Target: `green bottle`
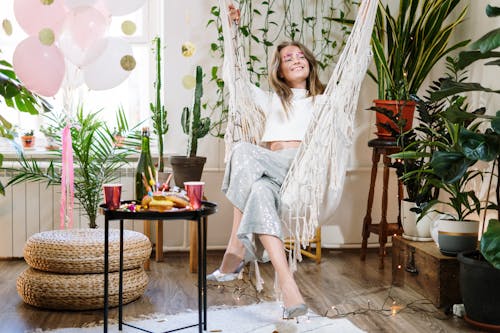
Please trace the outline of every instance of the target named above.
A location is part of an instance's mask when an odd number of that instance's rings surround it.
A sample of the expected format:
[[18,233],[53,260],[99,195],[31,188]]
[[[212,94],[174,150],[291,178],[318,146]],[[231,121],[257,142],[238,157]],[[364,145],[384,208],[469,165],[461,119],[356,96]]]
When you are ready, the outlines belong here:
[[148,127],[144,127],[142,130],[142,137],[141,152],[139,160],[137,166],[135,180],[135,188],[136,200],[140,203],[142,199],[152,188],[151,183],[154,182],[155,168],[152,159],[150,151],[150,132]]

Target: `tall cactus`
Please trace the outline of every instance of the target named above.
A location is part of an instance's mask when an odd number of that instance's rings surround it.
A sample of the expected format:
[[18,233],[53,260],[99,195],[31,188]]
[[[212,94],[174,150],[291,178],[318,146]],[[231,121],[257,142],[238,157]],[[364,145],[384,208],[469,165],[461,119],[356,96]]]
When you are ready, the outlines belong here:
[[196,84],[194,96],[194,103],[192,109],[188,107],[184,107],[182,112],[181,121],[183,132],[189,136],[188,145],[188,150],[187,152],[190,157],[196,156],[197,153],[198,139],[202,138],[208,134],[210,127],[210,117],[201,118],[201,98],[203,94],[202,78],[203,76],[202,68],[198,65],[196,68]]

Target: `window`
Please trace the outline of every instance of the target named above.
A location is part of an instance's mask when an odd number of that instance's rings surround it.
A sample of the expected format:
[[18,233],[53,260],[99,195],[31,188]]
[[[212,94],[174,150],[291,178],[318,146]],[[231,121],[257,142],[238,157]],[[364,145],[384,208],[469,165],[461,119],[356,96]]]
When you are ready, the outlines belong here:
[[[63,106],[69,101],[73,101],[74,109],[80,102],[86,111],[93,111],[101,110],[100,117],[112,127],[115,122],[115,114],[118,107],[123,107],[130,125],[135,124],[142,120],[147,120],[150,116],[149,104],[153,95],[153,83],[155,79],[154,64],[153,66],[154,56],[152,49],[152,40],[161,30],[161,17],[163,2],[145,1],[144,5],[136,11],[130,14],[122,16],[112,16],[106,36],[122,38],[131,45],[136,65],[126,80],[113,88],[99,91],[91,90],[84,84],[75,89],[65,89],[65,84],[61,87],[56,95],[46,99],[54,106],[55,112],[63,112]],[[15,18],[13,6],[14,0],[1,0],[0,5],[0,21],[8,20],[12,26],[12,34],[8,35],[5,29],[0,29],[0,58],[12,63],[12,56],[17,45],[28,36],[18,24]],[[44,120],[43,117],[30,115],[23,112],[19,112],[7,107],[2,103],[0,107],[0,114],[12,123],[18,127],[18,134],[27,129],[35,129],[35,133]],[[122,30],[122,23],[131,21],[135,24],[135,32],[127,37]],[[82,80],[83,76],[80,70],[77,76]],[[78,68],[70,64],[65,68]],[[65,95],[65,91],[70,93]]]

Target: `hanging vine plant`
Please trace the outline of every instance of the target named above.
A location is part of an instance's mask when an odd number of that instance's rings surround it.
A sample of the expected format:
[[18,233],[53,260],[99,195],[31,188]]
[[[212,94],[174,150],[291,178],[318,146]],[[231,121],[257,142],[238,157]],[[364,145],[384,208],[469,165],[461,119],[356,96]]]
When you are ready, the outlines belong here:
[[[350,31],[346,25],[337,22],[332,18],[345,18],[350,17],[353,0],[270,0],[258,2],[248,0],[240,0],[236,6],[241,10],[241,18],[238,28],[245,48],[244,50],[251,81],[258,86],[267,87],[268,60],[275,45],[284,40],[291,40],[298,41],[308,46],[316,56],[321,71],[329,73],[332,69],[345,44]],[[210,73],[210,84],[215,85],[217,99],[212,103],[205,103],[203,108],[210,108],[213,121],[210,132],[213,136],[223,138],[228,114],[227,98],[221,71],[221,66],[213,66]],[[224,40],[221,21],[221,11],[219,6],[212,6],[211,11],[211,17],[206,25],[216,27],[218,37],[211,44],[210,48],[212,53],[222,61],[224,54]]]

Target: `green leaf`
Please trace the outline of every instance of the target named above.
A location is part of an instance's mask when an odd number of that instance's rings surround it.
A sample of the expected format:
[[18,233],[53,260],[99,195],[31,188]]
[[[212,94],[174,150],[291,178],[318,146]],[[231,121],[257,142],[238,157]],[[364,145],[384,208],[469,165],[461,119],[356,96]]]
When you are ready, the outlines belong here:
[[466,158],[465,155],[460,152],[454,152],[436,151],[433,155],[431,161],[431,166],[436,174],[446,183],[453,183],[459,181],[463,177],[467,170],[474,162]]
[[487,231],[482,235],[480,244],[480,248],[481,252],[487,261],[495,267],[495,268],[500,269],[500,222],[495,219],[489,220]]
[[485,11],[487,16],[489,17],[493,17],[500,16],[500,7],[498,7],[492,6],[488,4]]
[[460,82],[454,82],[450,79],[445,79],[442,84],[440,91],[431,92],[431,98],[434,102],[450,96],[469,91],[482,91],[487,92],[500,93],[500,90],[495,90],[485,87],[478,83]]
[[491,121],[491,126],[495,133],[500,134],[500,111],[498,111],[497,110],[496,115]]
[[462,148],[463,153],[466,158],[470,160],[476,160],[491,161],[495,159],[499,152],[499,148],[497,142],[493,140],[486,135],[481,133],[477,133],[461,128],[459,136],[459,142]]
[[464,69],[468,66],[476,61],[483,59],[494,58],[496,58],[500,57],[500,52],[488,51],[489,52],[471,51],[463,51],[459,53],[459,55],[457,65],[457,69],[460,70]]
[[478,49],[483,53],[493,50],[500,46],[500,28],[491,31],[482,36],[482,37],[471,45],[471,48],[476,50]]

